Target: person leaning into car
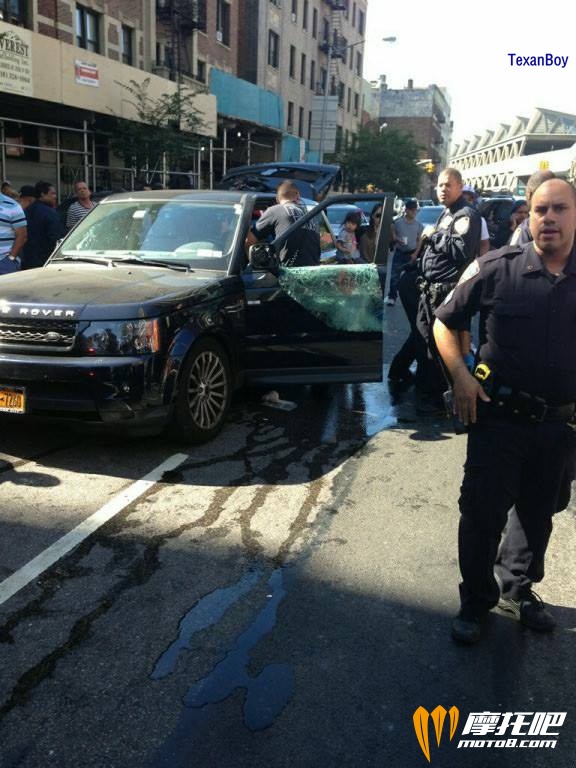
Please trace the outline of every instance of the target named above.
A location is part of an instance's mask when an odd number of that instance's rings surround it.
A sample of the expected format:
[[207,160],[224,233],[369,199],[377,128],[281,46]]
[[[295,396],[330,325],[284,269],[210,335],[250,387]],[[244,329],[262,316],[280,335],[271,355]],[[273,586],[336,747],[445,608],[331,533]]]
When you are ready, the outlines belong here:
[[[532,589],[532,583],[543,580],[545,555],[552,529],[552,515],[568,502],[566,478],[574,479],[576,453],[576,317],[573,310],[576,300],[576,190],[565,180],[553,179],[542,183],[533,195],[529,225],[533,241],[523,246],[507,246],[475,260],[437,311],[434,329],[436,344],[453,381],[455,413],[469,427],[467,455],[460,497],[459,561],[462,578],[460,586],[461,610],[451,626],[455,641],[476,643],[489,610],[497,605],[516,616],[524,626],[541,631],[552,631],[556,621]],[[511,571],[499,584],[494,575],[496,555],[507,514],[513,504],[526,537],[527,568]],[[457,333],[480,308],[485,322],[485,336],[479,351],[480,364],[472,376],[462,360]]]
[[[304,216],[306,211],[300,200],[300,193],[296,185],[288,180],[280,184],[276,191],[277,204],[267,208],[253,226],[253,230],[247,238],[247,246],[271,236],[275,239],[285,232],[296,222]],[[279,258],[282,266],[319,266],[321,250],[319,234],[312,222],[308,222],[289,236],[280,249]]]

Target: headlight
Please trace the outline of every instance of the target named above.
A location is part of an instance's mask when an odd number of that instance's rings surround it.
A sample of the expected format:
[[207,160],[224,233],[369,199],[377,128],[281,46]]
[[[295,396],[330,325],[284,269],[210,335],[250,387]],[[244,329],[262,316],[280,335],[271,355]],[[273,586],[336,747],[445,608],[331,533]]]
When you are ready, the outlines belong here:
[[156,352],[160,349],[160,322],[157,318],[150,320],[134,320],[105,322],[92,322],[79,336],[82,352],[88,355],[135,355]]

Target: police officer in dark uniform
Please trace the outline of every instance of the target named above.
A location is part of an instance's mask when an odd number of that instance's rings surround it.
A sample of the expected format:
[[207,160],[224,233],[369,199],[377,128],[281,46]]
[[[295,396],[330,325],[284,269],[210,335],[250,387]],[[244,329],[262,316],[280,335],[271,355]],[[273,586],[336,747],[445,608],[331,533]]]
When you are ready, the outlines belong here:
[[[453,381],[456,414],[469,428],[467,456],[460,498],[459,559],[462,581],[460,586],[461,610],[452,623],[453,639],[471,644],[479,639],[482,622],[489,610],[497,605],[515,614],[525,626],[548,632],[556,622],[530,585],[543,579],[545,554],[552,528],[552,515],[566,502],[566,477],[573,478],[576,452],[576,251],[574,245],[576,225],[576,190],[564,180],[554,179],[544,183],[534,192],[530,221],[533,242],[521,247],[507,247],[488,253],[471,264],[438,311],[434,331],[437,346]],[[529,564],[517,574],[511,572],[502,592],[492,572],[507,513],[514,504],[526,537]],[[479,352],[480,363],[473,376],[463,363],[457,333],[478,310],[485,333]]]
[[[417,325],[425,345],[419,344],[418,370],[416,383],[418,398],[418,412],[423,413],[442,411],[442,392],[447,388],[434,345],[432,330],[434,319],[433,313],[456,283],[465,266],[476,256],[479,248],[481,229],[481,217],[462,195],[463,181],[458,169],[448,168],[440,173],[437,186],[438,201],[446,206],[434,228],[434,232],[427,235],[424,231],[425,240],[419,262],[421,296],[418,310]],[[462,330],[461,338],[463,355],[469,351],[470,334]]]

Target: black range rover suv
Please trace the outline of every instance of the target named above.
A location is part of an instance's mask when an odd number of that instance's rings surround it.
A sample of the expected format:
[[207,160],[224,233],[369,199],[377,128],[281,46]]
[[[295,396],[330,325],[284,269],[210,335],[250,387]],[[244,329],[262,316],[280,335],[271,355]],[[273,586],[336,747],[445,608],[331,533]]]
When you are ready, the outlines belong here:
[[[191,442],[202,442],[214,436],[223,425],[233,390],[245,383],[316,383],[377,381],[382,379],[382,295],[379,269],[376,264],[281,268],[275,255],[281,241],[254,247],[250,264],[244,243],[254,217],[271,203],[270,196],[256,193],[171,191],[119,194],[105,199],[64,238],[44,268],[0,277],[0,413],[12,414],[11,418],[44,417],[157,432],[168,424],[176,434]],[[323,210],[331,203],[324,201],[293,226],[299,227],[311,219],[322,228],[322,248],[328,252],[334,247]],[[392,197],[362,195],[362,199],[385,200],[385,212],[391,211]],[[378,254],[385,253],[387,225],[382,224]],[[360,197],[346,194],[337,200],[348,203]]]

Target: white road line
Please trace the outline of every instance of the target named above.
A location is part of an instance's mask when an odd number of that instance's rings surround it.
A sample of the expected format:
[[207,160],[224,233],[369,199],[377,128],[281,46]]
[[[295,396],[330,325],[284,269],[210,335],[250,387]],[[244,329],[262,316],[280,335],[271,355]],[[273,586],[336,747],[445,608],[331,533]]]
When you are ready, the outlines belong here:
[[0,606],[5,602],[40,575],[128,505],[143,494],[152,486],[160,480],[164,472],[175,469],[184,461],[190,457],[185,454],[175,454],[154,469],[141,479],[135,482],[107,503],[97,511],[17,571],[0,583]]

